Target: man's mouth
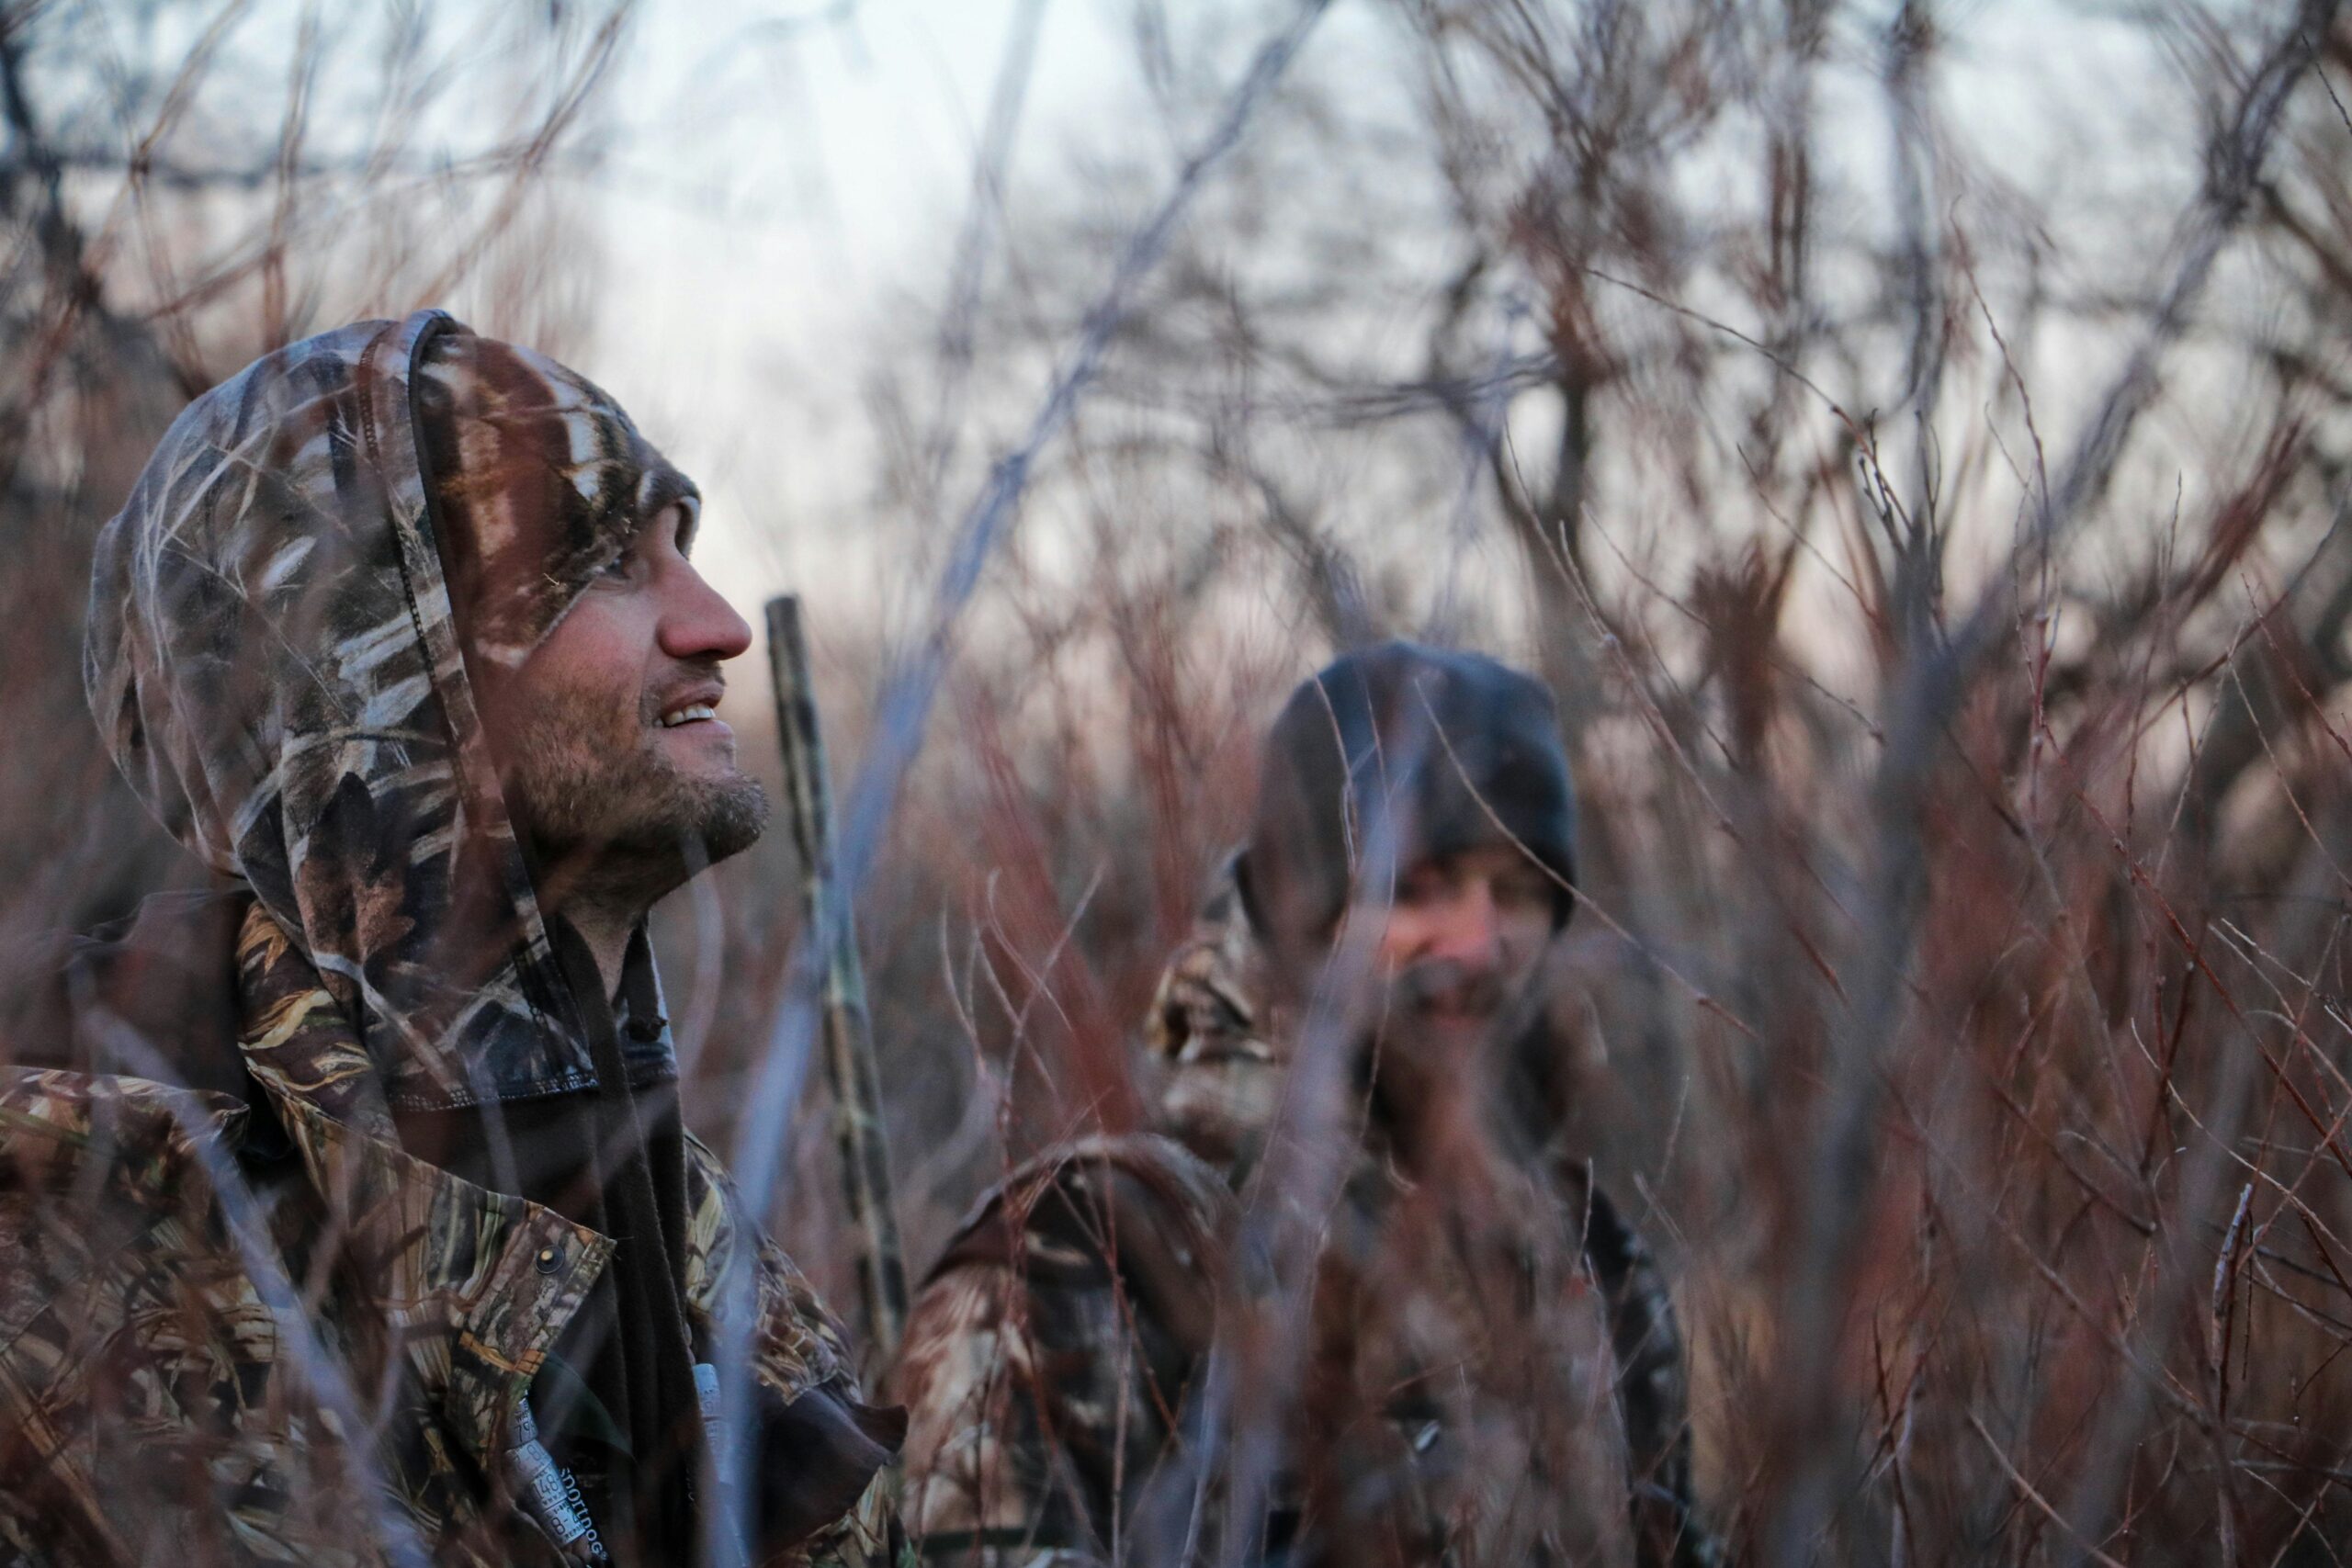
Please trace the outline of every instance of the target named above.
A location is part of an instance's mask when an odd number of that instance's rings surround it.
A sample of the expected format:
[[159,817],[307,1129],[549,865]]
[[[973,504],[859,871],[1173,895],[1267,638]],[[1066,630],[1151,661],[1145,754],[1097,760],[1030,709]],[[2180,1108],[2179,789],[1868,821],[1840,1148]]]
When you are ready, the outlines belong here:
[[1413,964],[1397,976],[1404,1002],[1419,1015],[1444,1025],[1488,1022],[1499,1012],[1507,997],[1498,976],[1487,971],[1468,969],[1455,963],[1431,960]]
[[715,706],[707,703],[695,703],[663,713],[658,721],[662,728],[672,728],[700,721],[715,720],[717,716]]

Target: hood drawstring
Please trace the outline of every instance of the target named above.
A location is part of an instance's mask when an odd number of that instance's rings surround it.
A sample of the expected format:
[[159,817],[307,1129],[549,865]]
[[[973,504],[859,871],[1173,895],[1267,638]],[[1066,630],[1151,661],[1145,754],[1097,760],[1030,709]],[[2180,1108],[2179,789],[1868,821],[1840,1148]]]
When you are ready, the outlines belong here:
[[536,1421],[527,1398],[517,1403],[509,1456],[519,1495],[527,1512],[570,1560],[593,1564],[608,1562],[603,1541],[589,1516],[575,1479],[560,1469],[539,1438]]

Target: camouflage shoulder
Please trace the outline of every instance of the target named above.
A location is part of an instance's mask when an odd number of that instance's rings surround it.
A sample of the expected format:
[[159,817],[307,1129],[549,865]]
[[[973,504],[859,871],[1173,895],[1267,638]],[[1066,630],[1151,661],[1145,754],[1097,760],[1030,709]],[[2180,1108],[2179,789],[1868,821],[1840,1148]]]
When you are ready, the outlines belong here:
[[1216,1300],[1236,1200],[1221,1175],[1175,1141],[1151,1133],[1078,1140],[1054,1148],[1023,1165],[984,1195],[959,1225],[925,1277],[923,1291],[930,1293],[949,1277],[981,1269],[1012,1281],[1034,1302],[1051,1295],[1071,1301],[1114,1286],[1179,1348],[1193,1354],[1205,1349],[1213,1336]]
[[1145,1024],[1147,1042],[1154,1055],[1170,1063],[1237,1055],[1271,1060],[1265,1002],[1264,957],[1234,885],[1232,861],[1226,862],[1188,935],[1164,964]]
[[721,1287],[736,1269],[750,1266],[760,1321],[755,1336],[755,1360],[762,1378],[788,1399],[809,1388],[830,1385],[855,1393],[859,1389],[854,1355],[844,1329],[791,1257],[749,1216],[721,1159],[706,1143],[689,1132],[685,1136],[688,1216],[684,1265],[688,1311],[710,1322],[718,1317]]
[[689,1314],[707,1329],[718,1322],[729,1287],[748,1266],[755,1315],[750,1354],[751,1374],[782,1402],[785,1421],[808,1416],[811,1452],[822,1449],[865,1479],[854,1497],[825,1501],[821,1511],[844,1510],[779,1562],[784,1568],[894,1568],[903,1547],[889,1465],[904,1438],[904,1416],[866,1404],[847,1335],[790,1257],[751,1218],[717,1152],[689,1132],[684,1138],[687,1171],[686,1303]]
[[151,1161],[177,1166],[204,1141],[234,1145],[246,1125],[251,1108],[235,1097],[215,1091],[192,1089],[142,1078],[46,1068],[0,1067],[0,1150],[22,1179],[43,1169],[78,1168],[84,1151],[102,1142],[110,1160],[133,1172]]
[[980,1195],[955,1229],[925,1280],[974,1262],[1005,1263],[1003,1230],[1035,1229],[1057,1205],[1117,1203],[1114,1216],[1183,1234],[1209,1248],[1224,1231],[1236,1200],[1220,1173],[1175,1140],[1154,1133],[1085,1137],[1058,1145],[1026,1161]]

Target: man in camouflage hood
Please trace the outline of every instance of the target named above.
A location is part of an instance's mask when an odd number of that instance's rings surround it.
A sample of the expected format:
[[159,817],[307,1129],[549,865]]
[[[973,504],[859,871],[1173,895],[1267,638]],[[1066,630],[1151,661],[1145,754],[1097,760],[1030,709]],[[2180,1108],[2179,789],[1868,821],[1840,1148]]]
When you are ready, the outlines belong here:
[[[893,1389],[909,1405],[907,1523],[929,1559],[1012,1565],[1187,1561],[1182,1542],[1250,1541],[1253,1560],[1304,1564],[1701,1563],[1711,1549],[1690,1517],[1680,1351],[1669,1301],[1639,1243],[1532,1108],[1548,1071],[1538,971],[1575,903],[1574,803],[1550,697],[1537,683],[1485,658],[1395,643],[1342,658],[1295,692],[1268,736],[1251,836],[1162,980],[1147,1031],[1165,1071],[1159,1134],[1095,1139],[1048,1153],[988,1195],[949,1244],[915,1302]],[[1314,1251],[1300,1327],[1285,1337],[1262,1255],[1259,1223],[1288,1204]],[[1281,1433],[1259,1517],[1224,1518],[1252,1483],[1227,1468],[1252,1417]],[[1317,1048],[1339,1051],[1329,1147],[1315,1146],[1298,1067]]]
[[[836,1327],[677,1116],[677,1064],[642,919],[654,899],[758,834],[766,807],[712,708],[750,632],[690,564],[699,498],[605,393],[553,362],[427,313],[349,326],[278,350],[196,400],[174,424],[98,545],[85,672],[93,709],[131,784],[226,889],[75,965],[60,1022],[86,1071],[0,1068],[0,1558],[43,1563],[886,1562],[894,1525],[877,1483],[904,1423],[862,1403]],[[747,1346],[748,1484],[722,1498],[708,1457],[720,1345]],[[170,973],[217,981],[229,1004],[162,1011],[114,982]],[[59,1053],[12,1040],[18,1064]]]

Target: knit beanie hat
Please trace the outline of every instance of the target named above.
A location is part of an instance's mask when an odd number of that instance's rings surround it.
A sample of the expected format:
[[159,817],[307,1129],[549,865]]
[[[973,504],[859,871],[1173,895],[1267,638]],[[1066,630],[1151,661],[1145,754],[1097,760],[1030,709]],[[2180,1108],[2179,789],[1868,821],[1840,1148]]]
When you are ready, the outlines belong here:
[[1566,754],[1550,694],[1538,682],[1484,656],[1393,641],[1339,659],[1293,693],[1265,742],[1253,828],[1237,874],[1250,919],[1262,935],[1283,942],[1323,940],[1345,910],[1378,829],[1394,835],[1395,869],[1488,845],[1519,846],[1555,875],[1555,928],[1564,926],[1573,908],[1575,807]]

